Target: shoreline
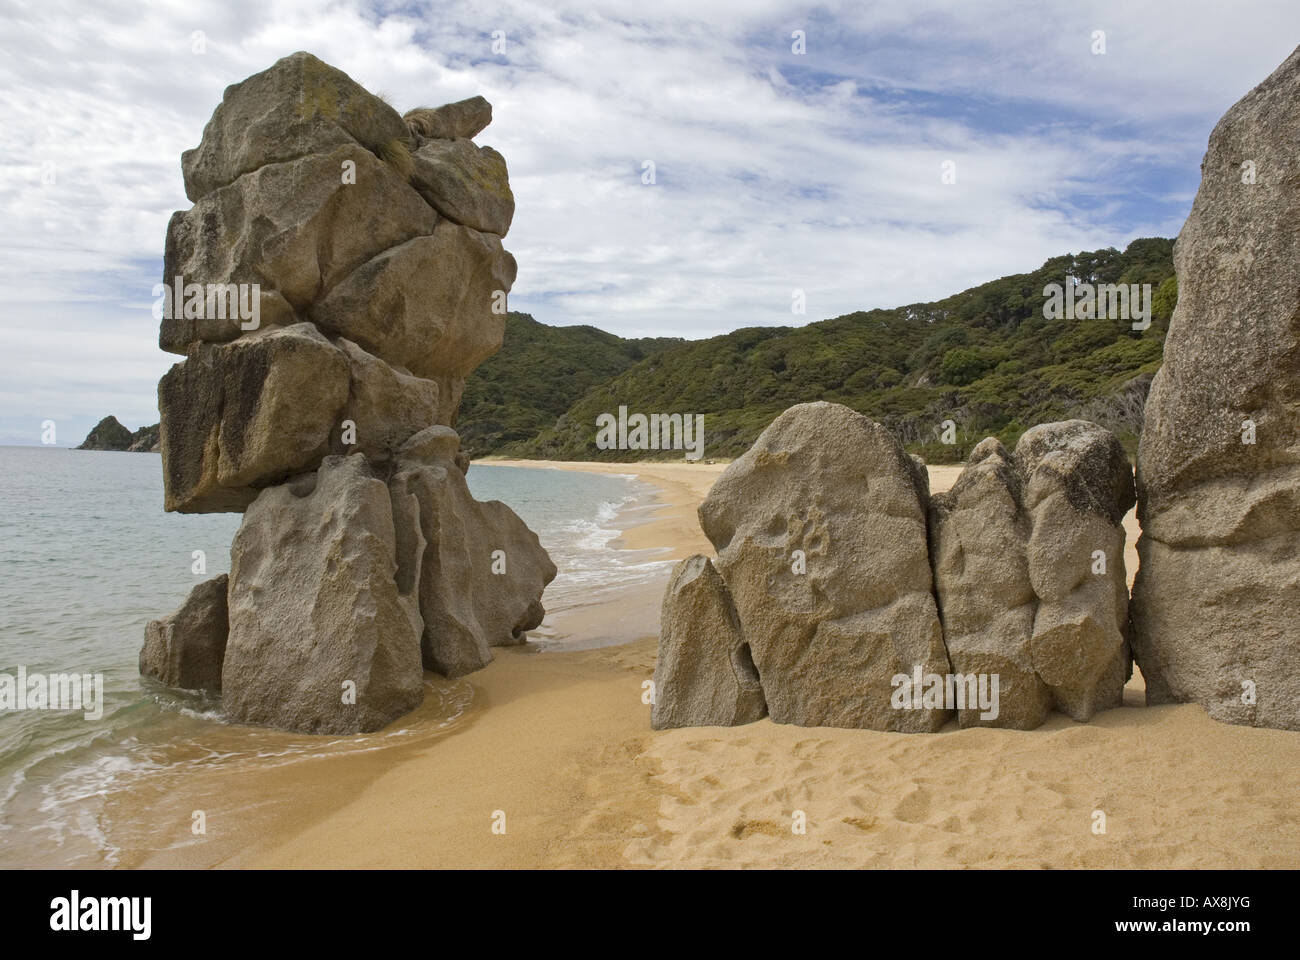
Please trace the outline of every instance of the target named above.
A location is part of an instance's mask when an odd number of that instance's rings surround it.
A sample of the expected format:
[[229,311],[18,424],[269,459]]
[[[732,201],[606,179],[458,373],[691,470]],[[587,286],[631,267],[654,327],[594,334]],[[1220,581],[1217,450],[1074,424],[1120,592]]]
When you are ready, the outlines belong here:
[[590,461],[555,461],[500,458],[473,460],[472,465],[516,467],[614,475],[633,475],[640,481],[658,489],[659,505],[653,507],[646,520],[623,529],[612,545],[628,550],[667,549],[666,559],[677,560],[698,552],[712,555],[713,548],[699,527],[696,508],[727,463],[706,463],[643,461],[612,463]]
[[[612,631],[620,616],[641,634],[633,643],[541,652],[535,646],[497,648],[491,665],[454,683],[473,693],[462,714],[446,727],[385,746],[387,733],[373,738],[383,749],[348,752],[269,767],[253,758],[236,771],[202,767],[141,804],[135,791],[121,802],[144,825],[170,821],[185,843],[134,861],[143,866],[485,868],[850,867],[1295,867],[1300,861],[1300,740],[1288,732],[1217,724],[1198,705],[1143,706],[1140,673],[1126,687],[1125,704],[1080,725],[1057,713],[1036,731],[946,728],[932,735],[776,725],[768,718],[740,727],[652,731],[641,685],[654,674],[659,597],[647,587],[652,604],[638,606],[627,596],[581,609],[592,631]],[[615,540],[621,549],[668,548],[674,559],[695,552],[713,553],[698,527],[695,507],[724,465],[567,463],[486,460],[488,464],[634,475],[659,491],[645,515]],[[209,820],[209,838],[188,838],[190,811],[234,794],[250,801]],[[947,489],[960,468],[931,468],[932,489]],[[790,831],[793,810],[805,811],[807,834]],[[1095,810],[1107,814],[1107,834],[1092,833]],[[411,720],[427,723],[428,702]],[[503,813],[507,832],[492,832]]]

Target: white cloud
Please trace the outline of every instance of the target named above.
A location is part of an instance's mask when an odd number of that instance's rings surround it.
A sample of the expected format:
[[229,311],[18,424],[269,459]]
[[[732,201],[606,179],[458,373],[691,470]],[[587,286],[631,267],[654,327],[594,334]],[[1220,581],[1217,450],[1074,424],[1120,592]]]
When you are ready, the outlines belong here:
[[[563,6],[508,1],[486,12],[477,2],[393,6],[275,0],[150,4],[49,2],[9,11],[0,26],[0,102],[7,120],[0,128],[0,281],[9,295],[0,327],[0,442],[28,441],[55,411],[77,430],[111,411],[133,426],[154,416],[154,384],[172,359],[158,351],[149,290],[159,278],[164,226],[172,210],[185,207],[178,154],[195,144],[224,87],[299,49],[310,50],[404,109],[483,94],[495,105],[495,122],[479,137],[506,155],[519,208],[507,244],[521,264],[511,303],[548,323],[590,323],[626,335],[707,335],[746,325],[795,323],[860,309],[938,298],[987,279],[1034,267],[1049,255],[1177,231],[1192,196],[1200,154],[1216,117],[1289,54],[1300,10],[1294,3],[1053,4],[1030,7],[1012,2],[842,3],[806,9],[773,2],[586,2]],[[808,55],[790,53],[790,30],[807,30]],[[807,316],[789,313],[793,288],[808,292]],[[1106,55],[1089,52],[1093,29],[1106,30]],[[956,161],[957,184],[940,183],[940,163]],[[507,34],[506,56],[490,51],[493,30]],[[656,184],[640,183],[644,160],[656,163]],[[206,53],[191,52],[194,30],[204,32]]]

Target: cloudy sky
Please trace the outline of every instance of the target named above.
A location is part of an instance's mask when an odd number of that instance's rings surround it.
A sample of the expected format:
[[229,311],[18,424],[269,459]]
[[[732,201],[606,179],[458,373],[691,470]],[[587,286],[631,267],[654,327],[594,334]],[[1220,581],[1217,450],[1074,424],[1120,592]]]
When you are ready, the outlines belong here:
[[[494,123],[477,138],[506,155],[518,208],[507,244],[520,263],[510,305],[550,324],[589,323],[623,335],[709,336],[741,326],[801,323],[861,309],[935,299],[998,276],[1034,268],[1050,255],[1176,234],[1190,206],[1208,134],[1217,118],[1300,43],[1300,3],[1279,2],[1007,2],[975,0],[800,5],[766,0],[386,3],[291,0],[39,0],[2,0],[0,19],[0,284],[0,444],[40,442],[42,420],[55,420],[60,444],[76,444],[100,417],[111,412],[131,428],[156,421],[155,384],[175,358],[158,350],[151,307],[168,215],[186,206],[178,155],[196,143],[224,88],[296,50],[310,50],[404,110],[484,94],[494,105]],[[790,313],[794,289],[806,292],[807,315]],[[642,183],[645,161],[654,163],[655,184]],[[942,182],[950,160],[956,183]]]

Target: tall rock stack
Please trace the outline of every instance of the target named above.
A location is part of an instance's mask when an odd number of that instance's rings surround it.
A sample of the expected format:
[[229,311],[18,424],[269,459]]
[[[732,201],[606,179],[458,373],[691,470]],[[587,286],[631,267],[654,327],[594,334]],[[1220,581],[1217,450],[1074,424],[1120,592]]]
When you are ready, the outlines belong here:
[[[466,376],[502,345],[505,297],[515,277],[516,261],[502,246],[515,206],[502,156],[471,141],[491,120],[491,107],[482,97],[402,116],[339,70],[300,52],[226,90],[197,147],[182,156],[186,192],[195,206],[172,216],[165,241],[165,282],[170,286],[160,332],[161,348],[185,356],[158,384],[166,510],[185,512],[246,512],[235,541],[224,605],[207,600],[149,631],[141,671],[177,686],[219,690],[230,717],[308,732],[346,733],[378,729],[421,703],[423,666],[455,677],[490,662],[490,646],[519,642],[544,616],[539,597],[556,572],[533,532],[502,503],[479,503],[470,496],[454,424]],[[220,670],[178,648],[192,641],[216,649],[211,627],[182,629],[216,606],[229,625]],[[205,663],[203,674],[186,675],[190,661]]]
[[1300,68],[1300,48],[1269,77],[1232,107],[1214,128],[1202,166],[1202,183],[1173,252],[1180,296],[1166,337],[1164,363],[1151,384],[1138,458],[1140,565],[1133,593],[1133,649],[1147,683],[1148,703],[1199,702],[1221,722],[1300,730]]

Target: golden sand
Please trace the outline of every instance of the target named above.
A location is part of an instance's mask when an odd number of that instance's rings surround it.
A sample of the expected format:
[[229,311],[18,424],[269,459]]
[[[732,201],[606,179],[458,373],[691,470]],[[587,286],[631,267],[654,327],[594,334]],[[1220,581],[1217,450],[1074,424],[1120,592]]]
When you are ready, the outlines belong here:
[[[503,649],[490,667],[469,677],[475,700],[457,727],[415,749],[387,751],[345,777],[344,759],[297,766],[302,795],[328,794],[332,775],[348,785],[335,802],[279,818],[273,832],[245,839],[226,863],[262,866],[487,867],[649,866],[1134,867],[1300,867],[1300,734],[1217,724],[1195,704],[1145,708],[1140,674],[1126,688],[1126,705],[1080,725],[1056,714],[1036,732],[949,728],[932,736],[776,725],[767,719],[742,727],[651,731],[640,685],[653,674],[656,624],[647,619],[644,639],[628,645],[569,653]],[[627,547],[669,546],[678,555],[707,550],[694,514],[721,464],[529,464],[637,475],[660,488],[663,507],[652,521],[627,531]],[[931,468],[933,489],[947,489],[959,470]],[[806,820],[806,833],[791,830],[798,810]],[[1136,526],[1129,517],[1131,572]]]

